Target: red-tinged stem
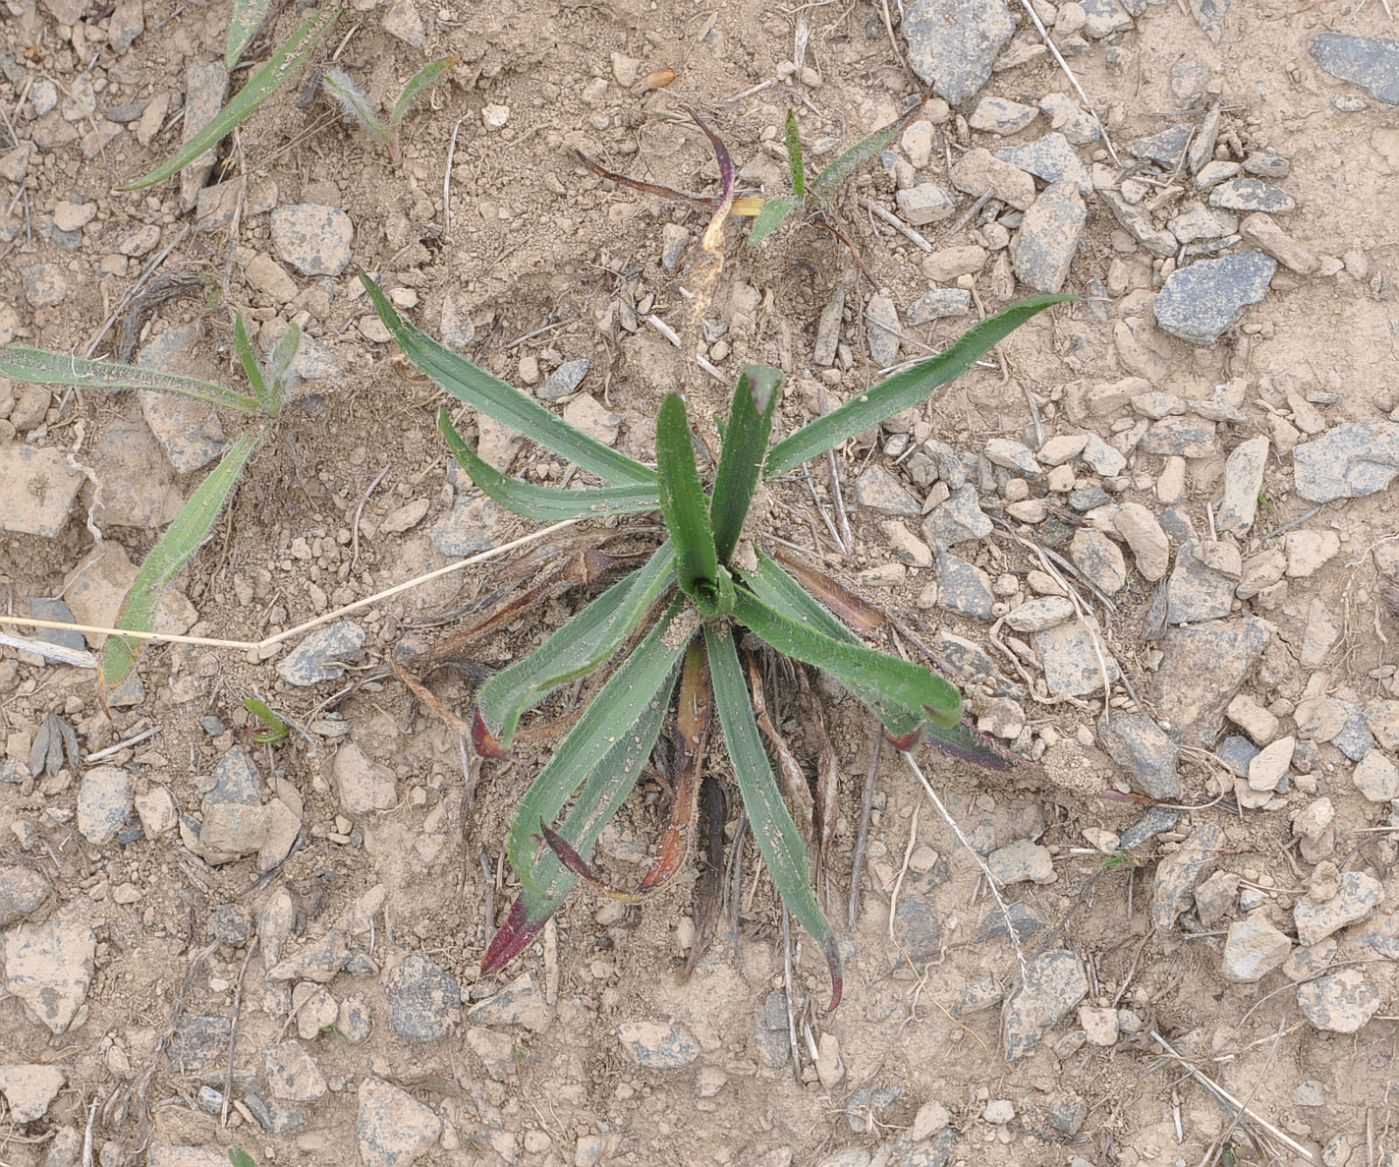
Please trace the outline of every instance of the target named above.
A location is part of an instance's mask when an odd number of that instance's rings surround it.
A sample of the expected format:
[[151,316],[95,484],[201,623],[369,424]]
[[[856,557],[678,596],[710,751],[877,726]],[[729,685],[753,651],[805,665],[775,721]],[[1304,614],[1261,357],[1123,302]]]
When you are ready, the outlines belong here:
[[493,758],[505,758],[507,753],[489,730],[479,709],[475,710],[471,733],[473,746],[479,756]]
[[483,975],[489,975],[499,971],[534,942],[543,930],[551,913],[537,920],[530,920],[522,896],[512,904],[505,923],[497,930],[482,960],[481,968]]

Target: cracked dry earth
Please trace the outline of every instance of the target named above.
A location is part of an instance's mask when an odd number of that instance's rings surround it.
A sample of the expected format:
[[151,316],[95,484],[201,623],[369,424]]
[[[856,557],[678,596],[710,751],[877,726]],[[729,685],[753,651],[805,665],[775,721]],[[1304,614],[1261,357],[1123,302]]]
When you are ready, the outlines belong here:
[[[1399,1160],[1392,1071],[1399,982],[1399,887],[1395,875],[1399,542],[1394,190],[1399,168],[1399,44],[1385,5],[1357,0],[957,0],[805,5],[357,1],[326,48],[381,106],[426,57],[455,53],[460,64],[408,123],[400,167],[323,104],[274,97],[221,156],[144,193],[116,189],[167,156],[249,74],[222,70],[226,8],[151,0],[2,0],[0,16],[0,341],[119,356],[232,381],[231,307],[244,308],[264,352],[294,319],[307,333],[295,408],[253,462],[228,516],[167,597],[162,628],[253,641],[525,532],[449,467],[432,419],[443,395],[397,358],[355,279],[368,269],[416,321],[605,441],[645,457],[661,395],[684,382],[707,439],[726,390],[690,379],[658,324],[679,328],[702,214],[594,179],[571,153],[684,190],[715,189],[707,147],[678,111],[695,105],[728,141],[747,191],[786,194],[783,119],[797,108],[813,166],[924,99],[908,128],[827,209],[864,267],[830,234],[791,224],[759,250],[731,223],[727,265],[701,340],[725,378],[755,359],[785,370],[782,432],[871,384],[880,369],[930,353],[1017,295],[1063,288],[1083,299],[1039,317],[935,400],[846,445],[835,462],[852,534],[843,540],[825,467],[770,492],[768,527],[877,603],[961,685],[981,728],[1038,765],[1006,780],[920,755],[964,842],[888,750],[877,769],[858,918],[845,915],[873,726],[847,699],[822,703],[844,786],[825,898],[847,950],[846,1004],[828,1015],[820,954],[795,936],[790,1003],[773,888],[748,856],[736,916],[684,982],[696,871],[639,910],[578,894],[536,947],[500,980],[480,978],[479,958],[511,885],[498,855],[514,802],[548,744],[484,767],[469,807],[454,734],[391,679],[365,682],[397,643],[432,644],[524,554],[408,591],[265,654],[185,644],[152,649],[105,717],[89,670],[53,658],[98,647],[76,631],[0,647],[0,1155],[9,1167],[213,1167],[242,1146],[261,1164],[717,1164],[725,1167],[1297,1163],[1374,1167]],[[239,426],[167,400],[71,395],[0,380],[0,573],[6,614],[107,624],[140,559]],[[577,607],[565,592],[478,647],[473,674],[433,679],[449,707],[466,708],[472,677],[527,651]],[[666,804],[652,782],[602,840],[603,865],[621,880],[646,861]],[[464,429],[496,466],[557,482],[568,468],[468,411]],[[820,753],[797,689],[771,695],[794,750],[813,773]],[[287,742],[260,745],[242,702],[257,696],[297,723]],[[250,58],[260,63],[302,16],[286,10]],[[1083,89],[1047,53],[1038,21]]]

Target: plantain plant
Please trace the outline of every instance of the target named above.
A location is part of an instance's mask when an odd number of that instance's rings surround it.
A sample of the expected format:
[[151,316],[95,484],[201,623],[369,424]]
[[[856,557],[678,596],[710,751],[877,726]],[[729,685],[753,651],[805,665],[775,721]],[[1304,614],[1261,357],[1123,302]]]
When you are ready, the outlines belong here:
[[346,73],[337,67],[325,71],[320,83],[339,106],[344,116],[358,125],[383,145],[391,161],[396,164],[400,159],[399,129],[414,103],[445,76],[458,63],[456,57],[446,57],[429,62],[408,80],[385,119],[378,114],[361,87]]
[[[281,337],[264,366],[256,357],[241,312],[235,316],[235,349],[252,393],[239,393],[214,382],[105,360],[88,360],[57,352],[21,346],[0,346],[0,375],[17,381],[113,392],[127,389],[170,393],[273,422],[281,416],[301,338],[300,327],[293,323]],[[160,602],[170,583],[211,535],[246,466],[271,427],[267,425],[242,435],[225,451],[217,465],[199,485],[145,559],[119,609],[115,623],[116,628],[147,633],[154,631]],[[103,692],[116,688],[131,675],[145,641],[116,635],[107,638],[100,663],[99,679]]]
[[1014,763],[963,721],[962,699],[953,685],[927,668],[869,648],[761,547],[761,534],[744,529],[755,490],[901,411],[916,406],[1032,316],[1069,296],[1044,296],[1020,301],[968,331],[941,355],[911,366],[770,446],[782,380],[777,369],[747,365],[734,391],[714,483],[707,490],[699,476],[684,398],[672,392],[660,405],[656,436],[656,470],[601,444],[403,320],[373,280],[361,277],[379,316],[407,357],[447,392],[603,480],[604,486],[562,490],[509,478],[488,465],[458,433],[444,408],[438,423],[455,457],[478,488],[499,505],[528,519],[552,520],[659,511],[667,536],[645,564],[611,586],[555,632],[535,653],[491,676],[477,692],[472,734],[478,754],[502,758],[515,738],[522,716],[560,686],[598,671],[622,651],[622,659],[524,794],[509,835],[507,853],[521,890],[484,954],[483,971],[498,970],[529,946],[580,879],[609,890],[588,865],[597,839],[634,787],[673,705],[678,739],[671,814],[656,860],[628,898],[641,899],[665,885],[687,854],[714,713],[758,848],[786,906],[820,946],[831,970],[833,1009],[843,988],[836,937],[810,886],[805,848],[762,744],[742,661],[745,630],[776,652],[825,672],[873,710],[900,749],[924,739],[971,762],[1005,770]]

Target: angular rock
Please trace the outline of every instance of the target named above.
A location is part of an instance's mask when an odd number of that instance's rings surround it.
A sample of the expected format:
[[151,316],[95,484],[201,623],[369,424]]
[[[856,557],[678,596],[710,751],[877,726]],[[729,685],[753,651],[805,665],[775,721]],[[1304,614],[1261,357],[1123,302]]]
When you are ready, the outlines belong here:
[[567,397],[577,392],[590,367],[590,361],[586,358],[577,358],[565,362],[556,368],[536,391],[536,395],[543,400],[552,401]]
[[939,249],[926,257],[921,264],[922,273],[930,280],[937,283],[949,282],[963,275],[972,275],[982,271],[989,256],[985,248],[972,244]]
[[1126,584],[1126,563],[1121,551],[1113,540],[1104,532],[1088,528],[1082,528],[1075,533],[1069,552],[1075,565],[1089,581],[1109,596],[1117,594]]
[[988,96],[981,99],[967,122],[972,129],[1004,136],[1014,134],[1025,128],[1038,114],[1038,108],[1000,97]]
[[1319,1030],[1347,1034],[1356,1033],[1377,1013],[1382,999],[1381,989],[1360,969],[1350,968],[1298,986],[1298,1006],[1304,1017]]
[[412,0],[395,0],[382,18],[382,25],[386,32],[416,50],[422,51],[426,43],[427,35],[423,20]]
[[[346,935],[340,929],[331,929],[325,936],[311,942],[274,964],[267,970],[267,978],[272,981],[312,981],[318,984],[328,984],[346,965],[350,955]],[[263,936],[263,920],[259,919],[259,937]]]
[[623,1022],[616,1031],[623,1046],[639,1066],[646,1069],[680,1069],[692,1063],[700,1054],[700,1046],[684,1027],[676,1022],[668,1024],[643,1021]]
[[397,1087],[376,1077],[368,1076],[359,1085],[356,1130],[360,1160],[364,1167],[406,1167],[426,1155],[437,1141],[442,1129],[442,1121],[434,1112]]
[[1333,896],[1319,904],[1307,896],[1297,902],[1293,912],[1299,943],[1308,947],[1315,945],[1342,928],[1365,918],[1384,900],[1384,890],[1379,881],[1362,872],[1350,871],[1341,875],[1339,891]]
[[519,1025],[533,1032],[541,1032],[548,1027],[552,1013],[543,995],[537,988],[530,974],[526,973],[511,982],[494,995],[478,1003],[468,1011],[468,1020],[479,1025]]
[[[222,59],[193,60],[187,67],[184,115],[181,131],[183,144],[187,144],[212,121],[224,104],[229,85],[229,74]],[[215,150],[210,148],[185,167],[180,173],[180,194],[181,210],[188,211],[195,207],[199,193],[207,183],[215,163]]]
[[869,299],[866,307],[867,325],[867,339],[872,360],[881,369],[894,365],[897,361],[900,344],[901,323],[894,302],[884,293],[877,293]]
[[115,838],[130,815],[133,807],[133,779],[126,770],[115,766],[100,766],[85,772],[79,787],[77,813],[77,822],[80,833],[91,843],[102,846]]
[[1091,631],[1082,618],[1036,633],[1033,638],[1034,646],[1041,659],[1046,684],[1053,695],[1080,696],[1103,689],[1120,678],[1120,671],[1114,656],[1110,653],[1095,620]]
[[966,316],[971,311],[971,294],[968,290],[956,288],[930,290],[912,304],[906,312],[906,322],[911,326],[923,325],[937,319]]
[[993,529],[990,520],[981,509],[975,487],[968,483],[953,490],[950,497],[937,507],[924,522],[922,530],[925,541],[937,552],[966,541],[986,538]]
[[922,226],[943,221],[955,214],[956,204],[950,195],[938,185],[930,182],[925,182],[897,191],[896,202],[900,215],[913,226]]
[[1224,551],[1232,557],[1232,574],[1217,570],[1200,555],[1202,546],[1188,540],[1178,551],[1168,586],[1167,621],[1171,624],[1195,623],[1227,617],[1230,613],[1241,568],[1237,548],[1230,544],[1207,544],[1208,548]]
[[1024,633],[1040,632],[1070,620],[1075,612],[1072,602],[1065,597],[1051,595],[1032,600],[1018,606],[1007,614],[1006,623],[1016,631]]
[[1101,191],[1100,196],[1120,225],[1152,254],[1161,258],[1173,256],[1179,246],[1175,238],[1168,230],[1157,227],[1148,211],[1141,207],[1129,204],[1119,195],[1111,191]]
[[[907,879],[896,908],[894,920],[894,936],[901,954],[916,967],[922,967],[929,961],[936,960],[942,951],[942,926],[934,894],[933,880],[928,876]],[[781,1022],[785,1048],[786,1023],[784,1006]]]
[[937,557],[939,574],[938,605],[947,610],[957,612],[985,621],[992,620],[995,600],[989,576],[982,570],[949,552],[943,550]]
[[1076,187],[1080,194],[1088,198],[1094,191],[1092,176],[1064,134],[1052,131],[1033,141],[1022,145],[999,148],[993,152],[996,157],[1051,184],[1068,183]]
[[1399,40],[1388,38],[1372,38],[1331,33],[1323,33],[1314,38],[1309,47],[1309,52],[1323,70],[1335,77],[1361,86],[1373,97],[1389,105],[1399,105]]
[[39,909],[49,897],[50,885],[39,873],[28,868],[16,865],[0,864],[0,929],[4,929]]
[[1087,216],[1086,208],[1074,183],[1058,182],[1047,187],[1024,215],[1020,230],[1011,244],[1010,253],[1016,276],[1025,284],[1043,293],[1059,293],[1067,279]]
[[327,1084],[317,1065],[299,1040],[289,1040],[266,1048],[263,1052],[263,1066],[269,1090],[275,1098],[286,1101],[314,1101],[326,1094]]
[[993,64],[1012,37],[1015,27],[1007,5],[1001,0],[916,0],[904,9],[901,28],[908,45],[909,65],[924,84],[930,86],[951,105],[960,105],[976,94],[990,78]]
[[276,665],[276,672],[290,684],[304,688],[328,680],[339,679],[344,673],[344,665],[340,662],[358,660],[366,637],[365,630],[351,620],[342,620],[312,632],[289,654]]
[[1044,884],[1055,882],[1057,878],[1050,851],[1045,847],[1022,838],[987,855],[987,865],[998,885],[1005,886],[1025,882]]
[[340,208],[314,204],[291,204],[273,208],[270,218],[272,243],[278,257],[306,276],[339,276],[350,263],[354,228],[349,216]]
[[1065,948],[1041,953],[1030,959],[1024,982],[1005,1002],[1002,1019],[1004,1055],[1007,1061],[1014,1061],[1028,1053],[1056,1023],[1078,1005],[1088,993],[1088,983],[1076,955]]
[[1320,259],[1315,251],[1291,237],[1267,213],[1255,212],[1245,216],[1239,226],[1240,233],[1245,241],[1276,259],[1284,266],[1297,274],[1305,276],[1315,273],[1320,268]]
[[0,951],[3,955],[4,984],[8,993],[19,1000],[27,1017],[35,1023],[44,1025],[54,1034],[66,1033],[86,1001],[94,971],[96,939],[92,928],[76,919],[59,914],[42,924],[18,924],[0,937]]
[[1330,530],[1302,529],[1288,532],[1284,540],[1284,548],[1287,559],[1286,575],[1290,578],[1304,578],[1313,574],[1338,554],[1340,549],[1340,538],[1338,532]]
[[1112,758],[1132,774],[1134,787],[1150,797],[1163,800],[1179,799],[1181,788],[1178,773],[1179,749],[1150,716],[1143,713],[1114,712],[1107,724],[1099,724],[1098,732],[1104,748]]
[[461,988],[456,979],[433,960],[418,953],[411,953],[386,980],[385,989],[391,1024],[399,1035],[413,1042],[427,1042],[446,1037],[460,1020],[462,996]]
[[1315,440],[1297,445],[1293,451],[1294,476],[1297,493],[1311,502],[1326,503],[1341,498],[1363,497],[1386,489],[1399,471],[1399,423],[1374,419],[1335,426]]
[[1356,789],[1370,802],[1381,803],[1399,799],[1399,768],[1379,750],[1372,750],[1357,765],[1352,776]]
[[10,1120],[17,1124],[36,1122],[44,1117],[50,1104],[64,1086],[66,1080],[64,1071],[56,1066],[32,1064],[0,1066],[0,1093],[8,1104]]
[[1166,280],[1155,300],[1153,309],[1157,323],[1166,332],[1197,345],[1211,345],[1238,321],[1245,307],[1263,300],[1277,268],[1277,260],[1260,252],[1246,252],[1210,260],[1201,260],[1173,272]]
[[1292,949],[1292,943],[1287,936],[1260,916],[1255,915],[1235,922],[1230,926],[1224,947],[1222,971],[1225,979],[1235,983],[1255,983],[1284,963]]
[[1259,436],[1241,443],[1230,454],[1225,464],[1223,501],[1216,517],[1216,529],[1221,533],[1247,534],[1252,528],[1255,520],[1259,496],[1262,490],[1270,443],[1267,436]]
[[1164,932],[1171,930],[1180,914],[1190,906],[1196,887],[1214,871],[1226,842],[1224,832],[1218,824],[1210,823],[1197,828],[1179,845],[1179,849],[1161,859],[1157,865],[1151,911],[1155,929]]
[[1138,570],[1147,581],[1156,582],[1165,576],[1170,562],[1170,543],[1158,520],[1144,505],[1132,501],[1120,505],[1111,513],[1114,528],[1132,550]]
[[1239,177],[1224,182],[1213,188],[1209,197],[1209,206],[1225,210],[1253,212],[1284,213],[1295,210],[1295,202],[1281,189],[1255,178]]
[[949,174],[952,184],[958,189],[976,198],[989,191],[991,196],[1018,210],[1027,211],[1036,200],[1034,179],[1023,170],[998,158],[985,148],[975,147],[965,152],[954,163]]
[[856,502],[863,507],[893,516],[918,517],[922,514],[921,505],[894,473],[879,463],[872,463],[857,479],[855,485]]
[[1171,726],[1172,736],[1185,743],[1203,746],[1211,745],[1220,728],[1225,709],[1261,657],[1273,635],[1273,626],[1255,616],[1183,626],[1170,629],[1163,641],[1163,658],[1157,676],[1157,710]]
[[1063,134],[1067,141],[1075,145],[1086,145],[1096,141],[1102,136],[1095,117],[1079,106],[1071,96],[1061,93],[1049,93],[1040,100],[1039,107],[1051,120],[1052,129]]
[[1269,792],[1276,790],[1288,772],[1296,747],[1296,739],[1290,735],[1270,743],[1249,762],[1247,777],[1249,788],[1254,791]]
[[1135,157],[1155,162],[1169,170],[1174,169],[1184,154],[1194,132],[1193,126],[1186,124],[1178,124],[1169,127],[1151,136],[1129,141],[1126,149]]
[[17,443],[0,446],[0,482],[5,483],[5,505],[0,508],[0,531],[56,538],[66,526],[71,508],[85,480],[80,470],[70,465],[63,450]]

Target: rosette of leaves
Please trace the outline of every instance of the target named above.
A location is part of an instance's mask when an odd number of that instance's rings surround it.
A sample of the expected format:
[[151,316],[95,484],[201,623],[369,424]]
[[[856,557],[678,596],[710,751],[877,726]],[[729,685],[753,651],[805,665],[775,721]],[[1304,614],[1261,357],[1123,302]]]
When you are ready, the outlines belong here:
[[[744,529],[755,490],[892,416],[921,403],[1029,318],[1069,296],[1044,296],[1021,301],[972,328],[942,354],[905,369],[775,443],[770,442],[783,379],[776,369],[750,364],[739,378],[723,430],[722,450],[711,485],[700,480],[684,398],[670,393],[658,409],[655,470],[575,430],[541,405],[440,344],[400,317],[376,284],[363,277],[376,311],[406,356],[449,393],[600,479],[602,486],[563,490],[506,477],[487,464],[458,433],[444,408],[438,425],[463,469],[488,497],[517,515],[541,521],[659,511],[667,535],[648,560],[584,607],[532,654],[491,676],[476,693],[472,740],[483,756],[505,756],[525,714],[555,690],[621,659],[521,798],[506,849],[521,889],[484,955],[483,970],[496,971],[529,946],[580,880],[633,900],[653,894],[681,868],[693,830],[702,768],[722,742],[760,853],[786,906],[823,950],[832,978],[832,1008],[840,1001],[842,985],[836,934],[812,892],[805,844],[785,801],[759,734],[739,639],[748,632],[776,652],[825,672],[872,710],[900,749],[925,740],[973,763],[1006,770],[1014,762],[965,723],[957,688],[927,668],[870,648],[759,545],[761,534]],[[656,860],[633,891],[608,887],[589,866],[597,838],[631,792],[673,708],[678,749],[672,769],[672,807]]]

